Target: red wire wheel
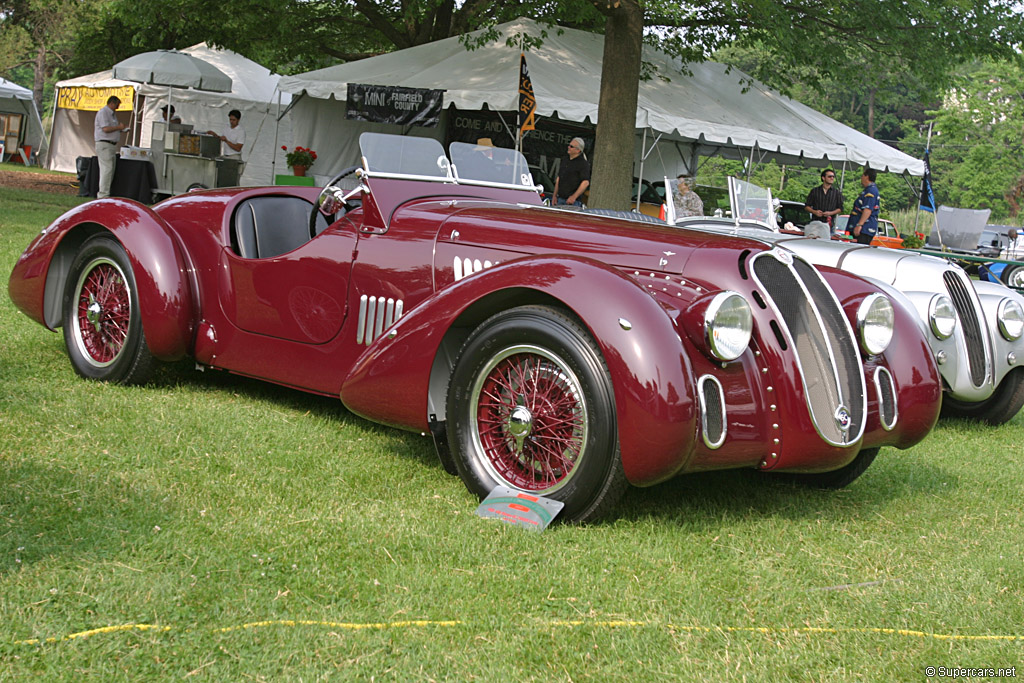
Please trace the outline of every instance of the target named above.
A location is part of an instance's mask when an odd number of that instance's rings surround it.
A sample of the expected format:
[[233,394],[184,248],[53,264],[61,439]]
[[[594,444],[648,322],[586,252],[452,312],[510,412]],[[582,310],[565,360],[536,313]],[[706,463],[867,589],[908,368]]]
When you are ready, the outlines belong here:
[[114,362],[125,348],[131,316],[131,298],[124,274],[116,263],[107,257],[97,257],[82,270],[76,287],[77,297],[74,316],[75,338],[79,350],[87,361],[98,367],[105,367]]
[[528,491],[552,493],[562,487],[573,475],[588,435],[588,414],[581,384],[562,359],[539,347],[523,345],[506,349],[493,357],[472,390],[477,408],[473,427],[487,466],[494,476],[511,487]]
[[140,384],[146,381],[154,368],[155,360],[149,351],[142,327],[138,295],[131,265],[123,246],[109,234],[99,234],[84,242],[71,264],[63,299],[62,321],[64,340],[72,366],[79,375],[90,379],[128,384]]

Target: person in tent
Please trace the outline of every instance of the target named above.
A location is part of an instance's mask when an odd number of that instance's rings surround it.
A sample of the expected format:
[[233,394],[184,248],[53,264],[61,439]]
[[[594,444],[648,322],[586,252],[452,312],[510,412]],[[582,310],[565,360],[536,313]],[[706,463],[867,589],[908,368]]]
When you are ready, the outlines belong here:
[[121,133],[128,125],[117,121],[116,112],[120,104],[120,99],[113,95],[108,98],[106,105],[97,112],[94,125],[94,135],[95,149],[99,164],[99,184],[97,198],[102,199],[110,196],[110,190],[113,179],[118,152]]
[[245,130],[240,125],[241,113],[238,109],[233,109],[228,114],[229,125],[221,134],[211,131],[206,132],[211,135],[217,135],[222,142],[222,157],[229,159],[240,160],[242,148],[245,142]]

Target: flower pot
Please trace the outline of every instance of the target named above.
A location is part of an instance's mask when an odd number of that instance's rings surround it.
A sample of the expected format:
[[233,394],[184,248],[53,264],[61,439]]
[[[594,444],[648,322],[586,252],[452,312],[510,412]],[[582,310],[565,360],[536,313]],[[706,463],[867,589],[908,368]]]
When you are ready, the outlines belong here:
[[297,164],[292,166],[294,176],[300,177],[304,177],[306,173],[307,167],[303,165]]

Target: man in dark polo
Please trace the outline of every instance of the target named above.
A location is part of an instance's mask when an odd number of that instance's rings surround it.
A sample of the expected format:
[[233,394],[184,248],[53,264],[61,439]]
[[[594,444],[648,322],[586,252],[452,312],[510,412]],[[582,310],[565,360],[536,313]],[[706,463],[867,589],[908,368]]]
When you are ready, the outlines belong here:
[[812,189],[805,200],[805,209],[813,216],[813,220],[818,220],[828,224],[834,231],[835,225],[835,217],[842,212],[843,199],[840,190],[834,186],[836,175],[834,170],[828,168],[821,173],[822,184]]

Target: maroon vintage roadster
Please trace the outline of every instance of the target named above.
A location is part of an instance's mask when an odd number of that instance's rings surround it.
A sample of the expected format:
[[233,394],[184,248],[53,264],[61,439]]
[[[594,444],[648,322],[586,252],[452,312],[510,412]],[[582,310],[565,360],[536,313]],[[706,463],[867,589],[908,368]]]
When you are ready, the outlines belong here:
[[858,276],[827,268],[817,269],[783,248],[752,239],[690,231],[544,207],[520,153],[454,143],[448,152],[433,139],[363,134],[361,167],[346,169],[322,191],[296,187],[240,188],[190,193],[147,207],[123,198],[94,201],[69,211],[39,235],[20,258],[10,278],[9,295],[21,310],[53,331],[61,326],[73,368],[87,379],[142,383],[155,362],[192,356],[199,364],[339,398],[347,409],[377,422],[432,434],[443,466],[481,497],[499,485],[563,501],[563,520],[590,520],[611,508],[628,484],[648,486],[685,472],[738,467],[789,473],[800,481],[828,487],[844,486],[862,473],[883,445],[907,448],[924,438],[936,421],[940,400],[939,373],[913,313]]

